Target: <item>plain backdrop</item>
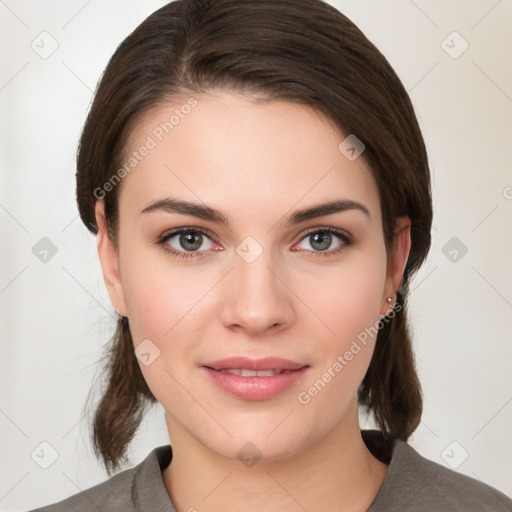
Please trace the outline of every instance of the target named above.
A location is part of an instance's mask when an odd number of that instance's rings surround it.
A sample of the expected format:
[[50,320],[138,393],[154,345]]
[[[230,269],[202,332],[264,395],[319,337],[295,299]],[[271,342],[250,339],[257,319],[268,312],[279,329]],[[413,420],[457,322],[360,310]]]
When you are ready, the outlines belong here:
[[[74,186],[76,145],[96,83],[116,46],[148,15],[166,2],[159,0],[0,0],[0,165],[1,173],[0,206],[1,245],[0,262],[1,353],[0,364],[0,509],[11,511],[27,510],[63,499],[108,478],[92,454],[84,403],[98,373],[97,362],[114,329],[113,310],[106,293],[96,252],[96,242],[78,218]],[[409,442],[422,456],[488,483],[512,497],[512,228],[512,29],[512,0],[377,0],[349,0],[330,2],[351,18],[384,53],[409,91],[425,137],[431,166],[434,207],[433,244],[428,260],[411,285],[410,319],[425,402],[423,421]],[[161,406],[156,406],[148,413],[130,450],[130,467],[141,461],[153,447],[169,443]],[[45,462],[36,455],[45,452]]]

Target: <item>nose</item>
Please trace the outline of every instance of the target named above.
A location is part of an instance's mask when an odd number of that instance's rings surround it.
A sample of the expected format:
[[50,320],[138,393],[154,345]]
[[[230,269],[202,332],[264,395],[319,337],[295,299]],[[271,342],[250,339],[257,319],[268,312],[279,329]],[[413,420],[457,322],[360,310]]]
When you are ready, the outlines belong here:
[[285,273],[282,267],[278,268],[272,260],[270,252],[265,251],[254,261],[248,262],[238,255],[234,256],[234,267],[224,281],[223,300],[221,308],[221,319],[224,326],[232,330],[244,331],[249,335],[254,337],[265,333],[270,330],[275,331],[284,329],[292,323],[294,317],[293,294],[286,282]]

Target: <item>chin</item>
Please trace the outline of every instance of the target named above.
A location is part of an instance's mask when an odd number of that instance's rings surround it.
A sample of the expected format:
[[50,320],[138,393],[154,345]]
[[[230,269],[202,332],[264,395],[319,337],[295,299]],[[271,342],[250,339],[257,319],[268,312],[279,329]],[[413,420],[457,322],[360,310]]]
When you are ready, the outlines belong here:
[[220,446],[219,450],[215,450],[220,455],[233,460],[241,462],[249,468],[256,464],[284,461],[292,457],[301,451],[303,444],[300,440],[284,443],[282,439],[278,439],[275,443],[265,440],[263,435],[263,439],[248,439],[240,443],[236,441],[229,446]]
[[224,436],[212,444],[211,437],[205,444],[209,449],[224,457],[243,462],[249,467],[257,463],[268,463],[286,460],[297,455],[314,440],[303,423],[299,429],[298,425],[290,421],[285,429],[284,423],[292,419],[287,419],[280,425],[281,417],[279,421],[274,422],[269,429],[267,424],[258,429],[253,426],[250,430],[234,426],[232,430],[228,427],[231,432],[236,433],[233,437]]

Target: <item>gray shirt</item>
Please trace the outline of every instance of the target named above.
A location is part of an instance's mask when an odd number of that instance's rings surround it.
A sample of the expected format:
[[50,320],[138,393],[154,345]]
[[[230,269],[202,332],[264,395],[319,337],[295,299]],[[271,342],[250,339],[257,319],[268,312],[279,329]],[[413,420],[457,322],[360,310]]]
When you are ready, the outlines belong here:
[[[366,445],[375,457],[389,465],[387,473],[378,493],[367,512],[482,512],[512,512],[512,500],[495,488],[424,458],[407,443],[399,439],[386,443],[381,433],[376,430],[362,430],[361,434]],[[172,450],[170,445],[165,445],[156,448],[140,463],[134,467],[120,472],[101,483],[55,504],[40,508],[31,512],[177,512],[165,487],[162,476],[162,470],[168,466],[172,458]]]

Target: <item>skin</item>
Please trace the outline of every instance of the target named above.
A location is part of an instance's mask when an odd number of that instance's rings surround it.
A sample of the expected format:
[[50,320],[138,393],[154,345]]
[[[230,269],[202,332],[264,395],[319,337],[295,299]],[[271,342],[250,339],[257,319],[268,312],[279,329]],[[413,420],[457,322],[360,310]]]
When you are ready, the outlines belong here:
[[[397,218],[396,234],[390,258],[386,258],[378,189],[362,157],[350,162],[337,148],[346,135],[311,107],[280,101],[256,103],[236,92],[218,91],[194,96],[199,104],[175,126],[123,181],[119,193],[120,230],[118,252],[107,237],[102,200],[97,202],[98,252],[111,303],[120,314],[128,317],[135,347],[147,338],[161,352],[148,367],[138,361],[149,387],[163,407],[173,452],[173,462],[162,472],[165,485],[178,511],[277,511],[322,510],[366,511],[374,499],[389,468],[370,453],[360,435],[356,394],[372,357],[375,338],[369,337],[367,344],[306,406],[298,401],[298,392],[308,390],[366,328],[373,326],[391,309],[386,297],[396,298],[410,248],[410,218]],[[248,401],[228,394],[216,387],[201,367],[202,363],[235,355],[253,357],[276,356],[311,365],[302,381],[274,398]],[[181,260],[154,243],[160,235],[179,227],[206,229],[212,236],[202,238],[201,256]],[[187,215],[162,211],[140,214],[150,202],[170,196],[220,209],[231,219],[231,227]],[[291,226],[284,223],[285,217],[295,210],[338,199],[349,199],[365,204],[372,218],[355,209],[326,215]],[[141,147],[157,125],[187,101],[185,97],[163,105],[140,120],[128,143],[129,152]],[[328,227],[348,232],[355,242],[350,245],[333,235],[328,251],[343,247],[340,252],[324,256],[305,231]],[[250,264],[235,251],[248,235],[255,239],[264,252]],[[258,449],[262,459],[249,468],[236,455],[248,441]],[[190,245],[180,245],[179,235],[167,240],[166,245],[190,254]]]

